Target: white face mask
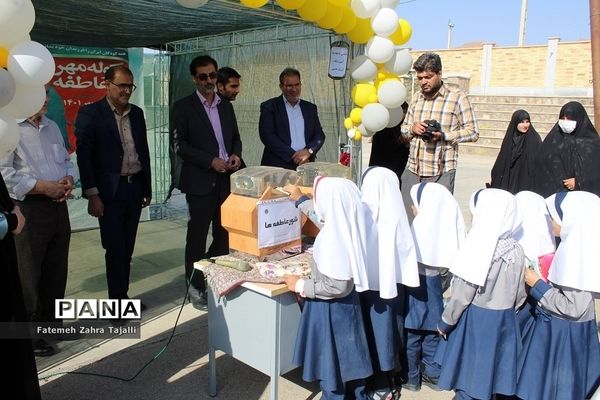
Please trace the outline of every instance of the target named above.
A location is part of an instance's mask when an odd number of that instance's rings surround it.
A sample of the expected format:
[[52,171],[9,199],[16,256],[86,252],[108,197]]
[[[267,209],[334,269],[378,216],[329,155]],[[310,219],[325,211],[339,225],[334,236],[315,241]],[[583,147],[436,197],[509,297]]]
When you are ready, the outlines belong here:
[[569,134],[573,132],[575,130],[577,122],[572,120],[559,119],[558,123],[560,128],[564,133]]

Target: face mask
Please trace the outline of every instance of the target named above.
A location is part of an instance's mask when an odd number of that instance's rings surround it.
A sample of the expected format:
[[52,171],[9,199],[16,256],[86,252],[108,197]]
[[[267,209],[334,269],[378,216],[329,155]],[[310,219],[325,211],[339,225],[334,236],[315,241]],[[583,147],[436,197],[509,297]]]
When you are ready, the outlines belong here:
[[569,134],[573,132],[575,130],[577,121],[561,119],[558,122],[560,128],[564,133]]

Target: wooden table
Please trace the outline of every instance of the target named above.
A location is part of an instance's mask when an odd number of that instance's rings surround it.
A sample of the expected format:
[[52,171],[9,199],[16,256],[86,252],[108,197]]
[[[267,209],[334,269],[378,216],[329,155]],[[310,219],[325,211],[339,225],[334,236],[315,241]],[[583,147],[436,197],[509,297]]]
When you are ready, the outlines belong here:
[[284,284],[245,283],[219,299],[208,286],[209,374],[209,394],[214,397],[217,393],[215,350],[220,350],[270,376],[270,400],[278,399],[278,382],[279,376],[297,367],[291,363],[293,354],[301,312],[294,293],[290,292]]

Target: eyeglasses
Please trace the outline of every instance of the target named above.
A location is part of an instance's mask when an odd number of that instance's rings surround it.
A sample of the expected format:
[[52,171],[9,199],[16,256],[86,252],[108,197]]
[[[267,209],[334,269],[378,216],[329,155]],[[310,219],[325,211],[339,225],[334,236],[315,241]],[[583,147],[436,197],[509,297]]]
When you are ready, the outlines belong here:
[[113,82],[109,80],[105,81],[117,87],[122,91],[128,91],[131,93],[135,91],[136,89],[136,85],[132,84],[116,84]]
[[217,78],[217,74],[216,72],[213,72],[209,73],[200,73],[194,76],[199,80],[202,81],[205,81],[209,79],[213,80]]

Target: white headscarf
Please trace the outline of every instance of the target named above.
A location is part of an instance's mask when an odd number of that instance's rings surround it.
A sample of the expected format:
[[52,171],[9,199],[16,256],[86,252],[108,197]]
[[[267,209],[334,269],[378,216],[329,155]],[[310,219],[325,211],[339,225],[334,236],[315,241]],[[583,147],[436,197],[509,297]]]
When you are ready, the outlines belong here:
[[367,268],[372,266],[376,268],[378,255],[377,248],[377,232],[369,210],[361,201],[359,190],[353,182],[345,178],[329,177],[317,177],[314,182],[313,191],[313,198],[315,211],[324,224],[315,240],[313,251],[316,266],[321,273],[329,277],[340,280],[346,280],[353,279],[357,292],[368,290]]
[[473,216],[471,228],[450,269],[452,273],[469,282],[478,286],[484,286],[499,238],[509,238],[515,235],[520,228],[522,218],[519,212],[515,198],[511,193],[500,189],[483,189],[472,194],[470,204],[471,212]]
[[532,260],[536,260],[541,256],[555,252],[555,245],[550,218],[546,204],[545,199],[538,194],[530,191],[521,191],[515,195],[520,212],[523,217],[521,229],[515,238],[523,248],[524,252],[528,259]]
[[362,179],[361,194],[362,200],[370,209],[378,231],[378,239],[379,267],[368,270],[369,288],[380,292],[380,297],[386,299],[397,298],[397,282],[412,287],[419,287],[419,278],[416,252],[400,190],[397,175],[389,169],[381,167],[370,167],[365,172]]
[[547,198],[546,203],[552,219],[561,226],[560,237],[561,241],[556,251],[549,273],[548,280],[556,284],[574,289],[583,290],[591,292],[600,293],[600,261],[598,249],[600,242],[600,198],[591,193],[582,191],[575,191],[571,192],[560,192]]
[[464,220],[461,210],[457,202],[448,189],[441,184],[430,182],[423,182],[412,187],[410,193],[414,206],[417,210],[417,214],[413,220],[412,231],[417,251],[417,260],[427,266],[449,268],[456,256],[461,245],[465,238],[466,232]]

